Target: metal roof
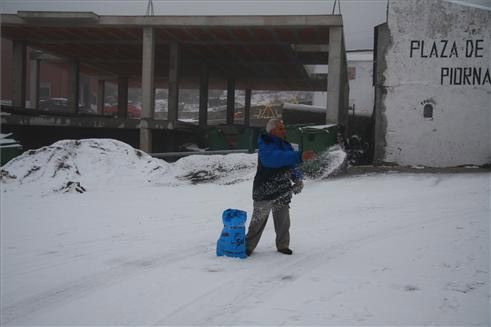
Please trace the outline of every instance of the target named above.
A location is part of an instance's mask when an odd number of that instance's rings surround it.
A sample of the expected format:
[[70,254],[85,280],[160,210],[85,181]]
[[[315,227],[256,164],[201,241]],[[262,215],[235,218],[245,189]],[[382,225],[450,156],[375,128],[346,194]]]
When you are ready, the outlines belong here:
[[25,40],[30,47],[41,50],[48,55],[37,56],[41,59],[54,60],[53,55],[60,58],[79,61],[82,72],[95,76],[126,76],[134,85],[141,81],[143,26],[155,27],[155,77],[157,85],[166,86],[169,70],[169,43],[177,41],[181,46],[180,87],[199,87],[200,67],[204,61],[210,67],[210,88],[226,88],[227,77],[234,76],[237,88],[249,88],[257,90],[327,90],[327,76],[311,75],[303,65],[328,64],[329,28],[342,26],[342,19],[340,15],[296,16],[99,16],[93,13],[61,12],[18,12],[18,14],[1,14],[1,35],[8,39]]

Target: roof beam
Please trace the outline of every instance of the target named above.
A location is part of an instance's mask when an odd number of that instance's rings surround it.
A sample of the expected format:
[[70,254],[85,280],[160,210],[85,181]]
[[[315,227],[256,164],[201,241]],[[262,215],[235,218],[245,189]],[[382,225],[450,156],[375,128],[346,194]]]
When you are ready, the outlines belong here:
[[292,44],[291,46],[294,51],[299,52],[321,52],[328,53],[329,51],[329,44]]
[[99,16],[92,12],[54,12],[46,11],[18,11],[17,16],[29,23],[49,23],[50,25],[67,24],[71,25],[78,24],[93,24],[99,22]]
[[[199,40],[187,41],[181,40],[179,44],[188,45],[208,45],[235,46],[245,47],[248,46],[269,46],[273,45],[282,46],[290,46],[295,52],[328,52],[328,44],[294,44],[294,42],[275,41],[275,43],[259,41],[239,41],[241,40],[227,41],[221,40],[214,38],[216,39],[203,41]],[[56,45],[61,44],[76,44],[99,45],[141,45],[143,40],[113,39],[78,39],[74,37],[67,39],[53,39],[31,38],[23,38],[27,41],[32,43]],[[166,45],[171,43],[169,41],[158,40],[156,44]]]
[[[341,16],[328,15],[310,16],[153,16],[100,16],[96,22],[66,24],[62,22],[70,16],[62,15],[51,24],[50,19],[57,13],[28,13],[25,20],[18,15],[1,15],[3,37],[14,39],[26,40],[34,48],[42,49],[63,59],[68,58],[79,60],[88,74],[116,74],[139,78],[141,66],[142,27],[155,26],[156,34],[156,78],[160,78],[165,82],[169,56],[168,45],[172,42],[177,42],[181,45],[183,53],[182,61],[186,67],[183,71],[183,83],[195,84],[197,70],[204,62],[210,66],[210,74],[220,79],[225,79],[230,75],[236,74],[237,86],[247,83],[254,89],[266,87],[273,89],[300,89],[305,90],[317,88],[317,79],[309,75],[304,65],[328,63],[329,38],[326,33],[335,28],[341,28],[342,21]],[[46,61],[57,61],[61,59],[47,57]],[[257,81],[261,86],[254,85]]]
[[[285,61],[285,60],[278,61],[257,59],[238,62],[237,60],[226,57],[215,57],[206,60],[207,63],[212,64],[225,64],[223,65],[238,64],[246,66],[248,67],[252,65],[291,65],[314,64],[325,64],[320,60],[311,63],[312,60],[305,59],[305,60],[294,58]],[[143,59],[92,59],[89,57],[79,57],[79,60],[86,63],[91,63],[95,64],[104,63],[124,64],[141,63]],[[63,60],[54,56],[45,55],[47,56],[38,55],[36,56],[31,56],[31,59],[38,59],[55,62]],[[200,59],[183,59],[182,64],[199,64],[204,61]],[[157,62],[164,63],[168,62],[168,58],[158,58]]]
[[215,27],[287,27],[330,26],[337,26],[342,27],[343,23],[341,15],[309,15],[269,16],[99,16],[90,12],[53,12],[31,11],[21,11],[16,14],[2,14],[1,17],[2,24],[10,25],[11,24],[34,24],[64,26],[82,25],[103,26],[146,26],[191,27],[201,26]]

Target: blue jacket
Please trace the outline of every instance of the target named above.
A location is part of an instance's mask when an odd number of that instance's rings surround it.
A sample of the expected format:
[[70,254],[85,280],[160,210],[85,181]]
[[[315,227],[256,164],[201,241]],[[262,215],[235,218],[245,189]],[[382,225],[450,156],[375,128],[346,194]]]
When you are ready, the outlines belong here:
[[292,183],[302,179],[302,175],[296,167],[301,161],[301,153],[294,150],[290,144],[282,139],[268,134],[263,134],[258,139],[258,164],[253,186],[253,200],[258,201],[277,200],[283,204],[289,204],[292,194]]

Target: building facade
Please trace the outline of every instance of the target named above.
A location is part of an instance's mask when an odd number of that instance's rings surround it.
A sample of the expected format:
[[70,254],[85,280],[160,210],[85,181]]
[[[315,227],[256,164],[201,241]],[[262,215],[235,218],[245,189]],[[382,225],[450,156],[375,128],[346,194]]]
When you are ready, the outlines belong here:
[[376,27],[375,114],[375,140],[374,163],[392,163],[405,166],[418,165],[434,167],[450,167],[466,165],[483,165],[491,163],[491,79],[490,74],[491,52],[491,9],[484,6],[473,6],[451,1],[399,0],[389,0],[387,23]]
[[[373,78],[373,51],[369,50],[357,51],[353,51],[347,50],[347,57],[349,88],[349,104],[350,110],[354,110],[357,115],[371,116],[373,112],[374,99]],[[313,105],[318,106],[325,107],[327,102],[327,92],[315,92],[313,96]],[[327,68],[323,70],[322,67],[318,67],[316,71],[327,73]]]

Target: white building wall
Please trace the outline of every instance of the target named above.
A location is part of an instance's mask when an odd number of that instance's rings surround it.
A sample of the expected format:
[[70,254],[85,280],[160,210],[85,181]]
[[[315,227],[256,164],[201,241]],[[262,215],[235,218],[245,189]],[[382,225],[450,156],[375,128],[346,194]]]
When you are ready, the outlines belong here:
[[[386,56],[385,86],[387,93],[384,102],[387,122],[385,156],[383,161],[396,163],[400,165],[420,165],[440,167],[474,164],[481,165],[491,162],[491,81],[489,77],[491,58],[491,11],[457,4],[439,0],[435,1],[417,0],[390,0],[388,23],[391,40]],[[427,103],[433,106],[433,118],[423,118],[423,108]],[[469,76],[469,72],[476,72],[475,76]]]
[[349,81],[350,89],[350,96],[349,103],[350,107],[355,106],[355,114],[369,116],[373,113],[374,99],[373,78],[373,59],[369,61],[355,61],[349,62],[348,67],[351,67],[355,69],[355,78]]
[[327,104],[327,92],[314,92],[312,102],[313,106],[317,106],[321,107],[326,108]]
[[[350,108],[355,103],[355,111],[357,115],[359,114],[368,116],[372,115],[374,102],[374,90],[372,85],[373,67],[373,52],[369,51],[370,52],[356,53],[347,53],[348,70],[353,67],[355,71],[355,78],[349,80],[349,104]],[[326,107],[327,101],[327,92],[314,92],[313,101],[314,106]],[[316,72],[327,72],[327,70],[323,71],[317,68]]]

